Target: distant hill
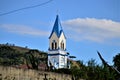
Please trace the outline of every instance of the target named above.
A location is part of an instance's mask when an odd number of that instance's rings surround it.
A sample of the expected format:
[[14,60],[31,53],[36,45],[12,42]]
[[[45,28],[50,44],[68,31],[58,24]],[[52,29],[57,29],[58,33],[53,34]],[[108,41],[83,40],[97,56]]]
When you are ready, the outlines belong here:
[[16,46],[13,44],[5,43],[7,44],[0,44],[0,47],[9,47],[18,51],[22,52],[26,52],[30,50],[29,48],[26,47],[28,46],[24,47]]
[[[10,66],[14,67],[18,68],[22,68],[22,70],[26,69],[27,67],[27,70],[31,69],[35,69],[35,71],[38,71],[38,68],[40,72],[40,70],[44,70],[43,72],[46,72],[48,74],[45,70],[47,70],[50,72],[55,72],[63,74],[68,74],[72,76],[72,80],[98,80],[96,79],[103,80],[120,80],[120,79],[119,75],[120,76],[116,71],[115,69],[108,67],[104,65],[102,65],[96,64],[95,60],[93,59],[90,60],[86,63],[89,65],[85,65],[82,60],[75,61],[71,59],[68,59],[68,61],[70,61],[71,68],[69,69],[54,69],[50,67],[54,67],[52,66],[48,67],[47,64],[47,53],[42,51],[40,51],[36,49],[30,49],[26,47],[22,47],[9,44],[0,44],[0,67],[3,66],[3,67],[8,68]],[[4,71],[5,69],[2,71],[4,72],[0,74],[2,74],[8,71]],[[1,70],[4,68],[0,68]],[[13,70],[12,75],[14,72]],[[11,67],[9,69],[10,71]],[[61,80],[63,80],[62,78]],[[6,66],[8,67],[5,67]]]
[[15,66],[25,68],[32,68],[37,69],[39,68],[39,64],[40,65],[45,68],[47,61],[47,53],[46,53],[42,51],[40,51],[36,49],[30,49],[26,47],[22,47],[13,45],[5,44],[0,44],[0,65],[9,66]]
[[[10,44],[6,43],[8,44],[0,44],[0,65],[9,66],[18,66],[22,68],[36,68],[34,67],[38,66],[38,68],[46,68],[47,64],[47,53],[42,51],[40,51],[36,49],[30,49],[26,47],[15,46],[14,44]],[[70,60],[72,64],[71,66],[75,66],[78,67],[78,63],[77,65],[76,61]]]

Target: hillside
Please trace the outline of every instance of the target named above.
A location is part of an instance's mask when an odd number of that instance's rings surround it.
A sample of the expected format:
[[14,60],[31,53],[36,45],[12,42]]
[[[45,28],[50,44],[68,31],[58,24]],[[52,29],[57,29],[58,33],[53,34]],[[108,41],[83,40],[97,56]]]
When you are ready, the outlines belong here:
[[[50,65],[50,67],[47,66],[47,53],[40,51],[36,49],[30,49],[26,47],[21,47],[13,45],[4,44],[0,44],[0,66],[7,66],[4,68],[12,67],[11,66],[16,68],[19,69],[21,68],[21,70],[28,70],[29,73],[29,70],[42,71],[41,70],[44,72],[48,71],[51,72],[55,72],[56,75],[57,73],[64,74],[68,74],[72,76],[72,79],[70,80],[79,80],[83,79],[88,80],[116,80],[120,79],[120,74],[119,74],[113,69],[104,65],[101,65],[97,64],[95,60],[93,59],[89,60],[87,63],[87,65],[84,64],[83,61],[79,60],[80,61],[69,60],[68,58],[68,61],[70,61],[71,68],[69,69],[55,69],[53,70]],[[8,72],[3,70],[3,71],[2,75],[5,71],[6,72],[5,75]],[[15,70],[18,72],[19,72],[19,70]],[[12,69],[10,68],[7,70]],[[120,59],[119,57],[118,60]],[[16,75],[18,74],[13,74]],[[46,76],[41,76],[44,77]],[[57,79],[56,76],[55,78]],[[33,72],[35,71],[31,71]],[[20,73],[22,73],[21,71]],[[38,72],[37,74],[39,74]],[[44,75],[43,73],[42,75]],[[2,71],[2,68],[1,69]],[[11,70],[10,71],[11,73]],[[51,76],[51,73],[50,74]]]
[[47,60],[47,53],[40,51],[36,49],[31,49],[17,46],[13,45],[4,44],[0,44],[0,65],[9,66],[14,66],[28,68],[38,69],[40,64],[42,66],[44,65],[45,67]]

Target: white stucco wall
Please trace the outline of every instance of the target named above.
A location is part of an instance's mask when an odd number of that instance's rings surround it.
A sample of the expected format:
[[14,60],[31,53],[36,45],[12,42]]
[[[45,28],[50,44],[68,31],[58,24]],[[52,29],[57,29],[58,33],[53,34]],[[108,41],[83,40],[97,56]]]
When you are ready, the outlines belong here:
[[[51,51],[51,50],[48,52],[48,54],[58,54],[58,55],[50,55],[48,56],[48,59],[55,66],[54,60],[56,60],[57,63],[59,63],[58,68],[66,68],[67,67],[67,56],[62,56],[68,54],[64,51],[60,49],[58,49],[58,47],[61,48],[61,42],[63,42],[64,43],[64,50],[66,49],[66,39],[64,35],[63,32],[61,34],[59,38],[57,36],[55,32],[52,34],[51,38],[49,39],[49,48],[52,49],[52,43],[55,40],[57,44],[57,48],[58,50],[53,50]],[[61,54],[60,56],[59,54]],[[58,54],[58,53],[60,53]]]
[[59,38],[57,36],[55,32],[54,32],[50,39],[49,40],[49,45],[50,49],[52,49],[52,45],[51,47],[53,40],[55,40],[57,44],[57,50],[58,48]]
[[63,32],[61,34],[59,38],[57,36],[55,32],[54,32],[50,39],[49,40],[49,46],[51,50],[52,48],[52,46],[51,45],[54,39],[57,43],[57,50],[59,46],[60,49],[61,47],[61,43],[63,40],[64,46],[64,51],[66,48],[66,40],[64,35]]
[[63,40],[64,46],[64,51],[66,48],[66,40],[64,35],[62,31],[60,38],[59,39],[59,47],[61,47],[61,43]]

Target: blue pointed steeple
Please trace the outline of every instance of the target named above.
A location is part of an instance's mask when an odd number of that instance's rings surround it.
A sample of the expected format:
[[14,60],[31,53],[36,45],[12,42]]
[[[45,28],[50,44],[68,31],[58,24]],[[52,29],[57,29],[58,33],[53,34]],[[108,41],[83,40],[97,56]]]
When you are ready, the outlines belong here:
[[61,33],[63,32],[61,24],[59,20],[59,16],[57,14],[56,18],[52,31],[49,38],[51,38],[52,34],[55,32],[58,38],[59,36],[60,38]]

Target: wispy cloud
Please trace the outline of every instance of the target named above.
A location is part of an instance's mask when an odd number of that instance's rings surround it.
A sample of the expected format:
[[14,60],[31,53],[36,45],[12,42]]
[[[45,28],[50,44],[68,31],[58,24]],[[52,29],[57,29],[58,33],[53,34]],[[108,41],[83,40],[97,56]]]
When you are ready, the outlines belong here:
[[48,36],[49,34],[49,32],[47,31],[45,31],[38,29],[33,28],[29,26],[21,25],[7,24],[0,24],[0,28],[2,28],[2,29],[7,31],[8,32],[14,33],[22,35],[26,35],[39,36]]
[[67,35],[68,37],[78,41],[83,40],[89,40],[99,42],[103,42],[111,39],[115,39],[119,38],[120,40],[120,22],[116,22],[111,20],[103,19],[87,18],[83,19],[85,18],[76,18],[78,19],[66,20],[68,21],[63,21],[62,24],[67,32]]

